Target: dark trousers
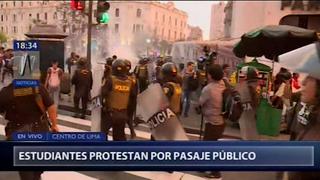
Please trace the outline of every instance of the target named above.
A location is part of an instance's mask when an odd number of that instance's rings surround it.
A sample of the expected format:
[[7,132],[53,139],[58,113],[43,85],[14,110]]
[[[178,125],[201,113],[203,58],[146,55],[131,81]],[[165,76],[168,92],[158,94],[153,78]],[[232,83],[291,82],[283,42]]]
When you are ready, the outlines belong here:
[[225,127],[225,124],[221,125],[213,125],[210,123],[206,123],[205,126],[205,130],[203,140],[206,141],[216,141],[222,137]]
[[106,134],[107,136],[112,126],[111,119],[110,115],[104,111],[102,111],[101,114],[101,132],[107,133]]
[[[83,115],[85,115],[86,114],[88,99],[89,101],[88,96],[81,96],[83,97],[74,96],[74,104],[76,112],[76,113],[80,113],[79,112]],[[81,111],[79,107],[80,100],[81,99],[82,107]]]
[[183,96],[184,113],[184,115],[188,115],[190,106],[190,99],[192,91],[186,90],[185,89]]
[[129,117],[128,119],[128,114],[126,110],[116,111],[118,110],[113,110],[110,114],[112,127],[113,131],[113,141],[126,141],[125,128],[126,122],[127,124]]

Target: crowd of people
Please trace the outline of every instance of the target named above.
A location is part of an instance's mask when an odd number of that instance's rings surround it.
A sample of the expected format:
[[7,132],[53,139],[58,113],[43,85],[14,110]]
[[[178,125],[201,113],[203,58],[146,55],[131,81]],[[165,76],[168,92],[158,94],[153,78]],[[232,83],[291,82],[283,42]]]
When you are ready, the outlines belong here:
[[[267,98],[272,106],[283,111],[282,123],[286,124],[284,133],[290,134],[290,140],[319,140],[320,94],[320,77],[307,76],[300,86],[299,72],[292,73],[283,67],[275,77],[270,90],[274,92],[265,97],[257,89],[260,83],[259,71],[254,67],[248,66],[240,70],[245,75],[236,86],[229,82],[230,66],[226,64],[222,66],[213,62],[208,64],[195,61],[191,61],[184,64],[175,64],[170,57],[159,57],[155,59],[147,58],[141,58],[137,66],[133,68],[130,60],[120,59],[116,55],[106,59],[104,72],[101,81],[101,95],[103,104],[101,118],[101,130],[107,134],[112,127],[114,141],[126,141],[125,129],[126,123],[130,127],[131,139],[136,137],[134,125],[139,123],[139,119],[136,115],[137,95],[146,90],[151,83],[159,83],[168,99],[169,107],[177,117],[189,117],[191,100],[193,96],[198,98],[198,104],[196,108],[203,118],[204,124],[204,135],[202,141],[216,141],[223,137],[228,118],[224,115],[226,102],[225,96],[226,90],[232,89],[240,98],[241,108],[238,120],[242,140],[260,140],[257,128],[257,109],[262,98]],[[44,128],[34,128],[34,122],[17,121],[16,110],[20,117],[42,117],[42,110],[30,112],[22,109],[27,109],[22,102],[12,107],[8,104],[18,101],[32,101],[33,93],[40,94],[43,103],[48,112],[52,123],[51,129],[58,131],[56,123],[57,111],[61,91],[74,95],[75,118],[85,118],[93,82],[93,77],[86,58],[79,57],[75,52],[67,59],[68,73],[64,72],[59,66],[58,62],[54,60],[48,69],[45,83],[37,90],[25,91],[22,97],[13,96],[17,90],[10,85],[0,90],[0,113],[6,112],[6,119],[11,120],[5,129],[9,140],[12,132],[17,129],[17,124],[27,124],[26,129],[40,131]],[[12,49],[0,48],[0,65],[2,81],[8,76],[13,76],[13,56]],[[210,172],[209,177],[221,177],[220,172]],[[291,177],[299,177],[301,173],[291,173]],[[75,91],[71,92],[71,85],[75,85]],[[151,64],[155,65],[153,69],[149,69]],[[317,176],[317,173],[309,173],[313,176]],[[82,105],[80,110],[80,100]],[[36,109],[38,105],[34,104]]]

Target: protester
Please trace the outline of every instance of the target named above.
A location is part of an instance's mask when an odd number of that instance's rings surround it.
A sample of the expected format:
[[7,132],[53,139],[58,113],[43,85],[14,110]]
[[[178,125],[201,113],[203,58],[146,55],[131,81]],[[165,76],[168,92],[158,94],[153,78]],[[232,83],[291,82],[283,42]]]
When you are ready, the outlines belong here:
[[[309,76],[302,82],[301,95],[300,101],[295,107],[288,111],[287,118],[289,131],[291,132],[291,140],[298,141],[320,141],[320,132],[319,134],[320,128],[320,77],[315,77]],[[288,172],[288,180],[312,179],[320,179],[320,172]]]
[[70,75],[72,77],[75,70],[76,69],[71,67],[76,67],[77,63],[78,60],[77,55],[75,52],[71,52],[70,56],[67,60],[68,72]]
[[[79,117],[83,119],[85,118],[85,116],[87,108],[87,104],[89,100],[89,95],[92,88],[93,82],[92,73],[87,67],[87,59],[85,58],[80,58],[79,62],[78,63],[78,68],[75,72],[73,77],[72,78],[72,84],[75,85],[74,104],[76,113],[75,113],[74,117]],[[81,99],[82,104],[82,108],[80,111],[79,105]],[[79,115],[80,112],[80,117]]]
[[257,131],[256,118],[256,111],[259,103],[258,102],[258,97],[256,91],[256,89],[258,85],[258,71],[257,69],[253,67],[248,66],[241,69],[243,70],[241,70],[245,75],[245,81],[240,84],[237,85],[236,88],[240,94],[241,98],[241,101],[243,105],[243,111],[239,120],[240,130],[241,136],[243,140],[259,140],[259,136]]
[[222,65],[224,75],[223,79],[226,84],[227,82],[229,86],[230,84],[230,79],[229,81],[230,75],[230,70],[231,72],[229,64],[223,64],[223,67]]
[[13,56],[13,51],[12,49],[8,49],[4,51],[3,64],[2,78],[2,82],[3,84],[6,78],[6,76],[11,76],[12,79],[13,77],[13,60],[14,54]]
[[194,69],[194,63],[190,61],[190,62],[187,63],[187,67],[183,73],[183,96],[182,101],[184,105],[184,113],[183,111],[184,117],[188,117],[189,110],[190,106],[190,99],[192,96],[193,92],[197,90],[198,86],[198,82],[195,70]]
[[[216,141],[221,138],[225,129],[225,123],[224,119],[222,115],[223,93],[226,87],[224,82],[222,81],[223,75],[223,70],[221,66],[217,64],[212,64],[207,70],[208,74],[207,77],[209,83],[203,89],[199,100],[199,104],[201,107],[205,123],[205,128],[203,140],[208,141]],[[221,176],[220,172],[211,172],[207,177],[214,178],[220,178]]]
[[45,86],[48,90],[51,97],[54,101],[55,105],[58,107],[59,102],[60,88],[61,81],[63,73],[62,69],[58,67],[58,61],[54,60],[52,63],[52,65],[49,69],[48,67],[46,82],[45,81]]

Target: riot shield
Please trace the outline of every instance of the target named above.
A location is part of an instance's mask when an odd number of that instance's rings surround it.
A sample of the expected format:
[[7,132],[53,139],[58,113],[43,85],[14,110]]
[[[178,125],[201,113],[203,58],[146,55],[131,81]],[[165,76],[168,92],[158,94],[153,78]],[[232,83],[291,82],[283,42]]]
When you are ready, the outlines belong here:
[[147,90],[138,95],[137,102],[137,116],[140,116],[148,125],[150,127],[151,133],[156,140],[188,140],[185,132],[178,118],[169,108],[169,103],[167,98],[163,92],[162,88],[161,88],[160,84],[156,83],[149,86]]

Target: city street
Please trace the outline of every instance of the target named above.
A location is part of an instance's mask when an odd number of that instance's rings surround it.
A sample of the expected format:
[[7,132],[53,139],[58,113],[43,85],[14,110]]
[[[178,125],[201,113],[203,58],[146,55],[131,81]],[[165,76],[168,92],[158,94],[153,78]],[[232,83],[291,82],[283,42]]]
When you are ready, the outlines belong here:
[[[203,173],[197,172],[176,172],[172,173],[162,172],[137,172],[133,171],[115,172],[102,172],[98,171],[96,172],[45,172],[42,176],[42,180],[55,180],[61,178],[67,179],[88,180],[121,180],[125,179],[136,180],[152,179],[163,180],[207,180]],[[73,112],[59,109],[58,118],[58,126],[61,132],[88,132],[91,128],[90,116],[87,115],[86,119],[72,118]],[[234,180],[239,179],[262,180],[276,180],[276,172],[222,172],[222,180]],[[192,110],[188,119],[182,119],[182,120],[186,127],[186,131],[192,132],[194,133],[187,133],[189,140],[199,140],[199,135],[197,134],[199,130],[199,125],[197,128],[197,123],[191,123],[199,118]],[[137,137],[133,140],[140,141],[146,141],[150,139],[150,132],[148,127],[141,123],[136,129]],[[224,138],[220,141],[229,140],[239,140],[240,136],[238,128],[228,126],[224,134]],[[17,172],[0,172],[0,180],[10,179],[11,180],[19,180]],[[63,109],[73,110],[67,96],[63,96],[64,100],[60,101]],[[5,121],[1,117],[0,126],[0,139],[5,140],[4,126],[5,128]],[[276,140],[289,138],[286,136],[282,135],[276,138],[274,137],[263,137],[266,139],[271,139]],[[130,139],[130,130],[126,127],[126,134],[128,139]],[[109,140],[112,140],[112,136],[108,135]],[[196,117],[196,119],[192,119],[192,117]]]

